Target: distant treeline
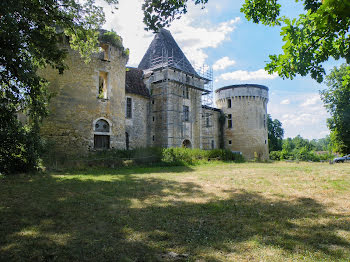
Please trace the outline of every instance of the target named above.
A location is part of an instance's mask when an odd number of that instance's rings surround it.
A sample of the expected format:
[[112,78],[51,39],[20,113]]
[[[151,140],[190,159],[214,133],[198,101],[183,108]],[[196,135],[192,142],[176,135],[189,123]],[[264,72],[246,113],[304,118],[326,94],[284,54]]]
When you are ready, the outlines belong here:
[[297,137],[284,139],[282,141],[282,146],[281,150],[275,151],[270,151],[270,159],[275,160],[290,160],[313,161],[320,161],[332,159],[334,156],[332,153],[332,146],[330,137],[326,136],[325,138],[308,140],[298,135]]

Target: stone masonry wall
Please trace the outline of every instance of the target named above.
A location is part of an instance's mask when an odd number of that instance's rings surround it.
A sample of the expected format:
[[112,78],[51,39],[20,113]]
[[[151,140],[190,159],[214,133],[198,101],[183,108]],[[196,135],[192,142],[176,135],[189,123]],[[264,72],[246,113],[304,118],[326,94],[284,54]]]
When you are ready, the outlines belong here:
[[[173,79],[175,73],[180,74],[183,73],[171,70],[164,69],[155,73],[156,77],[152,76],[144,81],[149,85],[151,91],[150,116],[151,129],[150,133],[152,145],[166,147],[181,147],[184,140],[186,139],[190,141],[193,148],[200,148],[200,133],[201,95],[201,91],[189,85],[169,79],[168,76],[171,75]],[[189,121],[184,120],[183,106],[189,106]],[[188,88],[189,98],[184,97],[183,92],[186,87]],[[157,82],[153,82],[156,78]]]
[[[201,127],[201,144],[202,144],[201,148],[206,150],[219,148],[220,144],[220,126],[219,122],[220,112],[210,109],[206,108],[202,108]],[[206,119],[209,118],[209,121]]]
[[[121,52],[113,47],[110,47],[110,61],[101,60],[99,54],[94,55],[90,63],[86,64],[77,52],[72,50],[67,45],[68,51],[66,62],[69,68],[60,76],[56,70],[47,68],[39,73],[50,82],[49,89],[54,95],[49,106],[50,114],[45,120],[41,131],[43,136],[53,142],[53,146],[57,152],[67,155],[84,154],[93,149],[94,145],[94,123],[101,117],[110,123],[110,148],[125,148],[125,66],[127,58],[123,56]],[[107,72],[107,99],[102,99],[98,98],[99,82],[99,72]]]
[[[268,91],[257,88],[251,88],[242,88],[223,90],[216,93],[216,105],[222,110],[226,117],[226,121],[224,129],[224,140],[225,148],[235,151],[240,151],[248,159],[254,159],[255,156],[260,158],[262,161],[268,159],[267,128],[267,111]],[[228,128],[228,114],[232,115],[233,128]],[[231,99],[231,108],[228,108],[227,99]]]
[[126,93],[126,98],[129,97],[132,99],[132,118],[130,119],[126,118],[125,123],[126,125],[125,130],[129,135],[129,148],[132,149],[137,148],[146,147],[150,145],[149,132],[149,109],[150,99],[146,97],[134,94]]

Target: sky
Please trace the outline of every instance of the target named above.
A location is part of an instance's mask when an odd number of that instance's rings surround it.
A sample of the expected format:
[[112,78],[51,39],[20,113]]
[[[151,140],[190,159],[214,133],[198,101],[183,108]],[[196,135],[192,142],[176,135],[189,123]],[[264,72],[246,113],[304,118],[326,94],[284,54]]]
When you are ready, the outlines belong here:
[[[188,13],[179,20],[174,21],[168,29],[192,64],[199,66],[204,64],[212,67],[214,75],[213,80],[214,90],[221,87],[236,84],[261,84],[269,87],[269,95],[268,112],[272,118],[280,120],[285,131],[285,138],[300,135],[305,138],[312,139],[320,139],[330,133],[326,125],[326,120],[329,116],[320,99],[319,91],[327,87],[323,84],[319,84],[310,77],[297,77],[292,80],[284,80],[276,74],[270,75],[263,70],[270,54],[281,54],[282,41],[279,27],[270,27],[254,24],[246,20],[240,9],[244,0],[210,0],[204,9],[190,3]],[[144,30],[143,15],[141,8],[143,0],[119,0],[118,10],[112,11],[111,7],[105,7],[106,19],[105,29],[116,31],[123,39],[124,46],[130,49],[130,55],[128,66],[137,67],[153,38],[153,33]],[[282,14],[292,18],[303,11],[301,5],[289,0],[282,0]],[[335,66],[340,65],[340,61],[329,61],[324,65],[327,72]]]

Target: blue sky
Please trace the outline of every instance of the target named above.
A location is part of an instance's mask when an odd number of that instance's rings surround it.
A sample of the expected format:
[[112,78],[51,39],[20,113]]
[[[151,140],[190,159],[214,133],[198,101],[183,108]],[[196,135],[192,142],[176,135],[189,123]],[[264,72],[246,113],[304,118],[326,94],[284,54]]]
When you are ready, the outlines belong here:
[[[325,88],[324,84],[320,84],[308,77],[297,77],[292,80],[283,80],[275,74],[270,76],[263,70],[269,54],[277,54],[281,52],[282,43],[279,27],[268,27],[248,22],[240,11],[244,0],[209,0],[208,4],[203,10],[198,6],[190,4],[188,13],[179,20],[175,21],[169,29],[189,60],[194,64],[199,65],[206,64],[212,66],[214,70],[214,89],[233,84],[247,83],[262,84],[268,86],[270,90],[269,96],[268,113],[281,121],[285,130],[285,137],[293,137],[299,134],[307,139],[322,138],[329,133],[326,124],[326,120],[329,116],[323,106],[319,96],[319,90]],[[112,14],[109,7],[105,8],[107,21],[105,25],[105,29],[113,29],[124,39],[124,46],[130,48],[129,66],[137,66],[153,38],[153,34],[145,31],[142,21],[143,15],[141,9],[142,0],[119,0],[119,9]],[[295,17],[303,11],[301,5],[290,0],[282,0],[282,14],[291,17]],[[329,70],[340,63],[339,61],[330,61],[324,66]]]

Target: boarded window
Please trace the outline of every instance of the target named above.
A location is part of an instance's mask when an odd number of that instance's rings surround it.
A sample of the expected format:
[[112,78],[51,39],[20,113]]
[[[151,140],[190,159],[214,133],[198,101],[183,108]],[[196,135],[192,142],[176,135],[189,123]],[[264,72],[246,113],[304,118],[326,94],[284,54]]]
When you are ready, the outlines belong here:
[[228,114],[228,128],[232,128],[233,127],[232,120],[232,114]]
[[129,98],[126,99],[126,117],[128,118],[132,118],[132,98],[127,97]]
[[107,72],[101,72],[103,71],[99,72],[99,79],[98,94],[98,98],[103,99],[107,99]]
[[184,105],[183,108],[183,117],[184,121],[189,121],[189,107]]
[[227,107],[230,108],[231,108],[231,99],[228,99],[227,102]]
[[108,135],[94,135],[94,148],[97,149],[109,149],[110,145],[110,136]]

